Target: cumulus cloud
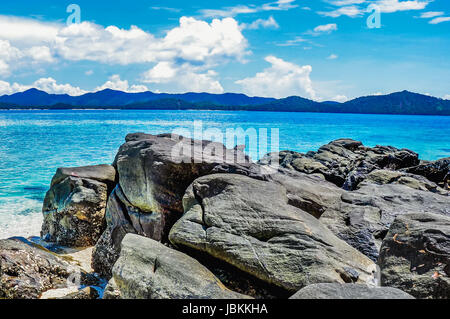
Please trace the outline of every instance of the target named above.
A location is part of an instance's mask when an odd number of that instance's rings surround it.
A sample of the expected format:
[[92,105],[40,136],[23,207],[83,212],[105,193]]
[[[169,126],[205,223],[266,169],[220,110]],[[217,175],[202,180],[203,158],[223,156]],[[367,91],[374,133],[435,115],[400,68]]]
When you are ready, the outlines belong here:
[[88,22],[84,22],[80,24],[73,24],[60,30],[56,39],[56,49],[63,58],[74,61],[85,60],[126,65],[134,63],[142,63],[168,61],[179,59],[195,62],[209,62],[226,58],[242,60],[246,53],[247,41],[241,32],[237,21],[231,18],[215,19],[209,23],[193,18],[181,17],[179,26],[172,29],[162,38],[158,38],[133,25],[129,30],[121,29],[115,26],[104,27]]
[[336,18],[341,16],[345,16],[352,17],[352,18],[360,16],[363,14],[363,10],[355,6],[345,6],[335,10],[327,12],[320,11],[318,13],[324,16],[326,16]]
[[262,28],[271,28],[278,29],[279,25],[275,19],[271,16],[267,19],[258,19],[249,24],[244,23],[240,25],[242,30],[243,29],[247,29],[254,30]]
[[106,89],[120,90],[126,92],[134,93],[148,91],[148,88],[144,85],[129,85],[128,80],[121,80],[119,75],[114,75],[110,77],[106,83],[96,88],[92,91],[85,90],[70,84],[61,84],[51,77],[45,78],[41,78],[28,85],[16,83],[11,83],[4,81],[0,81],[0,95],[11,94],[25,91],[29,89],[34,88],[44,91],[51,94],[67,94],[73,96],[77,96]]
[[[54,24],[26,19],[19,19],[0,16],[0,40],[0,56],[0,75],[6,76],[10,74],[12,66],[19,67],[25,61],[29,63],[50,63],[58,61],[91,61],[100,63],[125,65],[136,64],[156,64],[156,71],[162,65],[169,65],[182,74],[178,80],[173,75],[171,80],[190,90],[202,90],[220,92],[224,89],[215,78],[217,74],[212,70],[215,66],[231,61],[245,62],[248,44],[237,21],[232,18],[214,19],[210,22],[187,17],[180,18],[178,26],[171,29],[163,37],[158,37],[135,26],[125,30],[114,26],[105,27],[89,22],[67,26],[62,24]],[[115,76],[107,82],[104,87],[119,89],[127,91],[139,91],[146,90],[145,86],[129,85]],[[264,21],[257,21],[249,27],[266,27],[275,26],[276,22],[272,17]],[[151,76],[146,79],[150,83],[155,80]],[[14,30],[9,33],[4,30]],[[286,2],[280,1],[280,5]]]
[[326,58],[329,60],[333,60],[338,59],[338,55],[334,54],[332,54]]
[[144,73],[142,81],[146,83],[163,84],[172,83],[172,92],[182,92],[187,90],[191,92],[223,93],[224,91],[223,87],[217,79],[217,73],[212,70],[202,70],[202,68],[195,67],[188,64],[177,65],[177,64],[169,62],[160,62],[151,69]]
[[121,80],[120,76],[116,74],[111,76],[106,83],[101,86],[97,87],[94,91],[99,91],[107,89],[115,90],[132,93],[144,92],[148,91],[148,88],[144,85],[132,85],[130,86],[128,81],[126,80]]
[[450,100],[450,94],[446,95],[443,97],[443,99]]
[[0,95],[11,94],[25,91],[29,89],[34,88],[44,91],[51,94],[68,94],[74,96],[81,95],[88,92],[83,90],[78,87],[75,87],[69,84],[58,84],[56,80],[50,77],[48,78],[42,78],[37,80],[30,85],[25,85],[17,83],[12,84],[8,82],[4,81],[0,81]]
[[251,77],[236,81],[236,84],[241,85],[245,93],[252,95],[281,98],[294,95],[303,96],[314,99],[316,98],[316,93],[313,88],[310,76],[312,69],[311,65],[300,66],[283,60],[274,56],[269,56],[264,59],[271,64],[271,67],[267,68],[253,77]]
[[320,25],[314,28],[314,32],[317,34],[324,33],[332,33],[330,32],[335,31],[338,29],[337,24],[333,23],[333,24]]
[[350,99],[347,96],[343,95],[338,95],[334,97],[330,100],[342,103],[347,101]]

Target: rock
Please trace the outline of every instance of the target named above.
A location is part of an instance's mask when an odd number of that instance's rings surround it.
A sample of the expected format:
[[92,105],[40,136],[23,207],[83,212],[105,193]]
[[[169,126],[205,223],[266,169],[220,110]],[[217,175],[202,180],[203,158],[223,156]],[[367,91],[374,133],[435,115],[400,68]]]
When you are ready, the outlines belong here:
[[385,170],[375,170],[367,174],[355,191],[346,191],[314,174],[309,175],[289,168],[278,168],[277,172],[269,175],[266,179],[282,185],[287,191],[288,203],[307,212],[317,218],[337,236],[373,260],[377,261],[382,240],[386,235],[391,224],[397,215],[418,211],[433,212],[445,215],[450,213],[450,198],[446,191],[420,176],[397,171]]
[[380,287],[372,288],[366,285],[330,283],[322,283],[308,286],[302,289],[291,297],[290,299],[305,299],[309,300],[320,299],[370,299],[415,299],[414,297],[398,289],[386,287]]
[[381,284],[385,286],[396,287],[418,298],[450,299],[450,215],[446,216],[428,213],[424,213],[420,211],[416,213],[406,214],[396,218],[383,242],[378,263],[381,269]]
[[310,152],[304,154],[288,151],[281,152],[278,154],[269,154],[259,162],[266,165],[273,163],[273,159],[279,157],[281,167],[291,169],[308,174],[321,174],[329,181],[347,190],[354,190],[360,182],[364,180],[367,174],[376,169],[380,169],[387,168],[392,170],[396,170],[417,165],[419,164],[418,154],[406,149],[399,149],[388,146],[377,146],[373,148],[366,147],[360,142],[349,139],[339,139],[321,147],[317,152]]
[[405,171],[412,174],[424,176],[429,180],[447,189],[450,183],[450,156],[449,158],[445,158],[432,162],[424,162],[416,166],[405,169]]
[[94,166],[77,167],[67,168],[58,168],[51,182],[51,186],[53,186],[60,183],[68,177],[73,177],[93,180],[107,184],[111,189],[115,187],[116,181],[116,171],[114,167],[110,165],[98,165]]
[[167,228],[160,231],[168,231],[175,221],[179,218],[183,211],[182,204],[182,198],[187,187],[198,177],[212,173],[216,168],[218,172],[227,171],[239,171],[245,174],[252,174],[251,170],[252,162],[242,151],[226,149],[222,144],[208,141],[198,141],[174,135],[173,137],[166,134],[156,136],[138,133],[127,135],[125,144],[121,146],[115,160],[119,176],[119,183],[125,197],[130,204],[144,213],[152,213],[166,215],[160,218],[164,221],[160,227]]
[[125,299],[241,299],[249,297],[228,290],[210,271],[194,259],[180,252],[173,250],[154,240],[133,234],[127,234],[122,242],[121,254],[113,269],[114,283],[110,284],[120,291],[120,296]]
[[30,243],[23,239],[10,239],[8,240],[0,240],[0,299],[37,299],[46,291],[52,289],[65,288],[68,284],[68,278],[79,275],[82,282],[86,282],[86,274],[82,273],[79,268],[60,258],[54,254]]
[[238,148],[231,150],[225,148],[223,144],[206,141],[198,141],[174,135],[163,134],[157,136],[139,133],[127,135],[125,144],[121,146],[114,162],[119,176],[119,184],[110,197],[107,210],[107,229],[100,239],[94,252],[93,263],[94,269],[107,277],[111,277],[111,269],[120,252],[120,242],[126,233],[134,233],[151,238],[158,241],[167,241],[167,237],[171,227],[183,215],[182,198],[187,187],[198,177],[212,173],[229,172],[247,175],[256,178],[263,178],[259,171],[259,166],[255,164]]
[[185,214],[172,228],[169,238],[172,243],[180,248],[187,247],[210,255],[272,285],[293,293],[306,285],[322,282],[364,282],[368,277],[368,269],[374,265],[369,259],[335,236],[313,216],[289,204],[285,188],[272,182],[267,182],[231,174],[216,174],[197,179],[188,189],[183,200]]
[[57,299],[61,299],[80,300],[90,300],[97,299],[99,298],[99,294],[97,290],[91,287],[87,287],[85,288],[80,290],[76,292],[63,297]]
[[362,183],[358,185],[358,188],[368,183],[379,184],[377,185],[392,184],[398,184],[407,186],[414,189],[425,191],[429,191],[443,195],[448,196],[450,192],[446,191],[435,183],[430,181],[423,176],[410,174],[398,171],[386,170],[375,170],[368,174],[366,178]]
[[382,241],[386,235],[392,223],[396,217],[405,214],[418,211],[450,215],[450,197],[432,193],[427,191],[421,191],[402,185],[391,184],[383,185],[368,184],[364,182],[357,191],[349,192],[343,192],[340,198],[340,203],[328,207],[321,216],[320,220],[324,224],[336,235],[375,261],[377,260]]
[[123,299],[121,295],[121,293],[115,282],[114,278],[111,278],[105,288],[103,295],[103,299],[110,300],[112,300]]
[[[133,211],[135,216],[140,213],[130,205],[123,204],[122,200],[127,203],[119,184],[114,190],[110,196],[107,204],[106,213],[107,228],[95,246],[92,257],[92,268],[98,273],[109,279],[112,275],[111,271],[114,264],[118,258],[120,253],[120,243],[127,233],[137,233],[137,230],[133,227],[133,223],[130,214],[129,210]],[[161,232],[157,237],[156,234],[149,234],[159,240],[161,239]],[[147,215],[151,216],[154,214],[149,214]],[[137,229],[141,229],[140,225]],[[158,214],[157,216],[162,216]]]
[[[72,247],[86,247],[95,245],[105,228],[105,211],[108,194],[108,184],[92,179],[69,176],[58,183],[54,184],[45,196],[43,208],[44,220],[41,233],[41,237],[46,241],[51,242],[55,242],[61,245]],[[57,173],[58,176],[63,173]],[[59,177],[54,180],[60,180]]]

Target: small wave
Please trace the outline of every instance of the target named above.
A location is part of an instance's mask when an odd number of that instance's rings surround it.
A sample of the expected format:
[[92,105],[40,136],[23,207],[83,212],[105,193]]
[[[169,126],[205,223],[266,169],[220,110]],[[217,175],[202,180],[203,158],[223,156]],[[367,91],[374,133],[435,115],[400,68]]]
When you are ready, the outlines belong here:
[[12,198],[4,198],[0,199],[0,239],[3,239],[13,237],[22,237],[39,236],[43,219],[41,211],[42,206],[42,202],[37,200],[22,198],[24,197],[14,197]]

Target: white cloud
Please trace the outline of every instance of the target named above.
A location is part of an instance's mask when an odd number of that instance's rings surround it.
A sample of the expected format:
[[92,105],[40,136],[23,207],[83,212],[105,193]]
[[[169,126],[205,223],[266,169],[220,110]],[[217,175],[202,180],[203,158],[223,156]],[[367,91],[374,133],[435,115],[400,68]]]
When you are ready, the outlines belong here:
[[208,18],[215,17],[234,17],[240,14],[248,14],[260,12],[265,11],[286,11],[298,7],[298,5],[292,4],[297,0],[276,0],[278,1],[263,4],[259,6],[253,5],[240,5],[232,7],[227,7],[219,9],[204,9],[199,11],[203,16]]
[[0,96],[5,95],[9,95],[18,92],[27,90],[30,87],[26,87],[21,85],[17,83],[11,84],[8,82],[4,81],[0,81]]
[[338,55],[334,54],[332,54],[328,57],[326,58],[329,60],[333,60],[338,59]]
[[300,66],[283,60],[274,56],[269,56],[264,59],[272,66],[253,76],[235,82],[240,85],[241,85],[245,93],[252,95],[281,98],[293,95],[303,96],[314,99],[316,98],[316,94],[313,88],[310,76],[312,69],[311,65]]
[[318,12],[318,13],[322,15],[336,18],[344,15],[352,18],[360,16],[363,14],[364,10],[361,9],[355,6],[345,6],[338,9],[328,12],[322,12],[324,11]]
[[447,22],[450,21],[450,17],[440,17],[432,19],[429,23],[432,24],[438,24],[443,22]]
[[[85,22],[68,26],[64,24],[53,24],[27,19],[19,19],[0,16],[0,39],[4,38],[7,40],[0,40],[0,75],[6,76],[10,74],[12,67],[19,68],[31,63],[53,63],[67,61],[90,61],[108,64],[115,64],[126,65],[138,63],[142,64],[166,62],[172,65],[179,64],[187,65],[183,69],[196,69],[190,73],[186,71],[185,78],[194,77],[200,82],[212,79],[212,69],[216,66],[231,60],[245,62],[248,44],[236,20],[232,18],[215,19],[210,23],[193,18],[183,17],[179,19],[179,26],[171,29],[163,37],[157,37],[135,26],[128,29],[121,29],[115,26],[104,27],[90,22]],[[268,21],[259,21],[254,25],[268,26],[277,24],[271,17]],[[213,88],[208,89],[219,91],[221,88],[217,81],[213,81]],[[134,87],[134,90],[145,89],[142,87]],[[132,90],[133,86],[127,89]]]
[[24,45],[29,46],[39,45],[45,43],[52,43],[56,37],[58,32],[61,28],[61,24],[43,22],[36,20],[0,15],[0,39],[8,40],[12,42],[19,42]]
[[333,24],[320,25],[314,28],[314,32],[319,33],[329,33],[333,31],[335,31],[339,28],[337,28],[337,24],[333,23]]
[[94,74],[94,71],[92,70],[87,70],[85,73],[86,76],[90,76]]
[[282,43],[278,43],[275,45],[280,46],[296,46],[301,44],[302,43],[307,42],[307,40],[301,37],[298,36],[293,39]]
[[106,28],[87,22],[72,25],[61,30],[58,34],[56,47],[60,55],[66,59],[74,61],[85,60],[126,65],[134,63],[143,63],[165,61],[171,61],[177,59],[181,59],[194,62],[206,62],[225,58],[242,59],[246,52],[247,42],[240,30],[237,21],[231,18],[226,18],[221,20],[215,19],[209,23],[192,18],[182,17],[179,26],[170,30],[164,38],[157,38],[133,25],[129,30],[120,29],[115,26],[110,26]]
[[276,21],[271,15],[268,19],[258,19],[249,24],[244,23],[240,25],[241,29],[249,29],[254,30],[262,28],[271,28],[278,29],[279,25]]
[[338,95],[334,97],[330,100],[333,101],[334,101],[342,103],[347,101],[350,99],[347,96],[343,95]]
[[52,78],[41,78],[34,82],[30,85],[24,85],[17,83],[10,84],[10,82],[0,81],[0,95],[11,94],[25,91],[29,89],[34,88],[44,91],[51,94],[68,94],[74,96],[81,95],[88,92],[83,90],[78,87],[75,87],[69,84],[58,84],[56,80]]
[[335,6],[340,8],[331,11],[325,12],[321,11],[317,13],[322,15],[336,18],[342,16],[346,16],[354,18],[360,16],[365,12],[366,8],[361,6],[363,4],[373,4],[377,5],[382,13],[392,13],[400,11],[419,10],[425,9],[431,1],[429,0],[422,1],[420,0],[410,0],[406,1],[392,0],[375,0],[371,1],[365,0],[330,0],[328,2]]
[[38,80],[33,83],[32,87],[35,88],[42,90],[48,93],[57,94],[68,94],[74,96],[83,95],[81,94],[88,93],[78,87],[73,87],[72,85],[68,84],[58,84],[55,79],[48,77],[50,78],[42,78]]
[[[25,91],[29,89],[34,88],[44,91],[51,94],[67,94],[73,96],[80,96],[91,91],[84,90],[79,87],[72,86],[71,84],[59,84],[54,78],[48,77],[50,78],[41,78],[29,85],[25,85],[17,83],[11,83],[4,81],[0,81],[0,95],[11,94]],[[121,80],[119,75],[112,75],[105,84],[94,89],[92,92],[103,90],[109,88],[109,89],[120,90],[126,92],[134,93],[148,91],[148,88],[144,85],[129,85],[127,80]]]
[[444,12],[428,11],[430,12],[426,12],[422,13],[420,17],[423,18],[433,18],[435,17],[444,15]]
[[446,95],[443,97],[443,99],[450,100],[450,94]]
[[107,89],[115,90],[132,93],[144,92],[149,91],[147,87],[143,85],[132,85],[130,86],[128,81],[126,80],[121,80],[120,76],[116,74],[117,75],[112,75],[106,83],[101,86],[97,87],[94,91],[99,91]]
[[50,48],[46,46],[35,46],[30,48],[25,51],[27,56],[31,57],[34,62],[47,62],[49,63],[54,61]]
[[429,3],[429,1],[422,1],[416,0],[412,1],[386,0],[379,0],[374,3],[380,7],[381,12],[386,13],[391,13],[399,11],[420,10],[424,9]]
[[169,62],[161,62],[145,73],[144,72],[142,81],[146,83],[166,84],[170,83],[172,88],[170,92],[181,92],[185,91],[196,92],[223,93],[224,89],[218,80],[216,80],[217,74],[214,70],[203,70],[202,68],[194,67],[188,64],[179,65]]
[[345,6],[357,4],[361,4],[366,2],[366,0],[335,0],[333,1],[329,1],[332,5],[339,6]]

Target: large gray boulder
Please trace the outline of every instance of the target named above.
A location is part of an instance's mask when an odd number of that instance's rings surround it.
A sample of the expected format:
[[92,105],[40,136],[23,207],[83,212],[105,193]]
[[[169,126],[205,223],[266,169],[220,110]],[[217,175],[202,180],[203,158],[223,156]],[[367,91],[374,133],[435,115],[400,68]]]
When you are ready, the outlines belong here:
[[364,180],[367,174],[376,169],[383,169],[385,168],[395,170],[414,166],[419,164],[418,154],[406,149],[399,149],[389,146],[377,146],[373,148],[366,147],[360,142],[349,139],[340,139],[331,142],[319,148],[318,152],[309,152],[305,154],[289,151],[284,151],[277,154],[269,154],[259,162],[262,164],[271,164],[273,159],[279,158],[281,167],[292,169],[307,174],[321,174],[329,181],[347,190],[354,190],[360,182]]
[[72,247],[85,247],[95,245],[105,228],[105,211],[108,195],[115,180],[115,170],[112,166],[106,165],[99,166],[75,168],[62,168],[58,169],[52,181],[51,187],[45,196],[43,208],[44,220],[41,233],[41,237],[48,242],[55,242],[61,245]]
[[175,135],[164,134],[155,136],[141,133],[127,135],[125,144],[121,146],[114,162],[119,176],[119,183],[109,200],[107,210],[107,228],[98,243],[94,252],[93,261],[93,266],[96,271],[107,277],[111,277],[111,269],[120,252],[120,243],[126,233],[134,233],[160,241],[167,241],[167,237],[171,227],[183,215],[182,198],[187,187],[198,177],[214,173],[227,172],[242,174],[258,178],[263,178],[259,171],[259,166],[255,164],[239,149],[226,149],[223,144],[206,141],[198,141]]
[[113,278],[108,290],[107,298],[113,298],[111,292],[116,290],[116,296],[125,299],[249,299],[249,297],[229,290],[206,268],[194,259],[182,253],[169,248],[158,242],[148,238],[128,233],[123,240],[120,256],[113,269]]
[[395,184],[380,185],[364,183],[360,185],[358,190],[351,192],[344,192],[341,196],[341,201],[337,206],[331,207],[324,212],[320,219],[329,229],[339,237],[368,256],[375,261],[377,260],[382,241],[385,237],[391,225],[396,217],[405,214],[413,212],[427,212],[440,214],[450,216],[450,197],[437,194],[427,191],[417,190],[407,186]]
[[416,175],[420,175],[425,177],[429,180],[439,185],[444,188],[448,189],[450,184],[450,157],[448,158],[444,158],[436,161],[430,162],[425,161],[416,166],[409,168],[405,169],[406,172],[411,173]]
[[396,287],[418,298],[450,299],[450,216],[446,216],[428,213],[418,212],[399,216],[392,225],[383,243],[378,263],[381,269],[381,284],[385,286]]
[[290,299],[304,299],[308,300],[325,299],[343,299],[347,300],[368,299],[370,300],[375,299],[415,299],[414,297],[396,288],[384,287],[370,287],[366,285],[352,284],[326,283],[321,283],[308,286],[302,289],[291,297]]
[[183,200],[185,215],[175,224],[170,233],[170,240],[176,247],[193,249],[207,254],[239,269],[263,281],[292,293],[309,284],[324,282],[365,282],[373,265],[371,260],[335,236],[313,216],[289,204],[285,188],[275,183],[252,179],[245,176],[229,174],[216,174],[197,179],[188,189]]
[[[392,171],[377,170],[367,175],[371,181],[365,181],[358,185],[358,190],[348,192],[327,181],[318,175],[310,175],[289,169],[279,168],[276,173],[269,175],[267,179],[284,187],[287,191],[288,203],[307,212],[317,218],[337,236],[373,260],[377,261],[381,244],[396,216],[411,212],[422,211],[450,215],[450,196],[443,196],[441,192],[434,193],[421,188],[426,183],[420,177],[408,179],[408,174]],[[398,177],[395,182],[390,179],[391,173]]]
[[86,283],[89,278],[80,268],[59,257],[55,254],[48,251],[23,239],[10,239],[8,240],[0,240],[0,299],[37,299],[45,292],[51,289],[66,288],[68,285],[68,278],[80,278],[80,284]]

